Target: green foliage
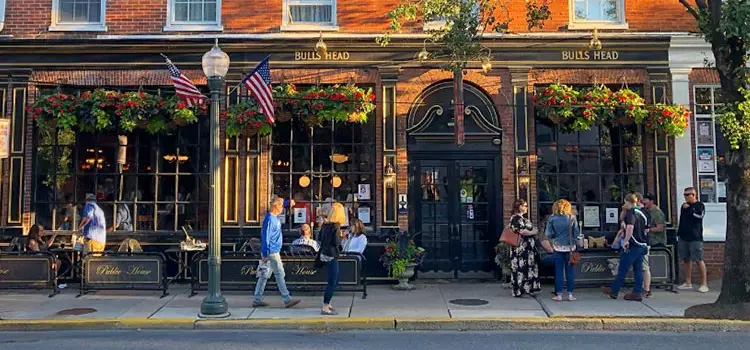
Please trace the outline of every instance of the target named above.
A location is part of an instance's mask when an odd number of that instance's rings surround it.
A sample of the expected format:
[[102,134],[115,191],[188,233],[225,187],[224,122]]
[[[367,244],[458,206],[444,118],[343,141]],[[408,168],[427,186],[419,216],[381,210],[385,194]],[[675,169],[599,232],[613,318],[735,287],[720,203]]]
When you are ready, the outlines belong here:
[[[425,23],[434,21],[444,23],[441,27],[431,28],[427,31],[430,36],[430,40],[440,50],[431,56],[440,58],[447,58],[448,63],[444,68],[448,71],[454,72],[467,66],[470,61],[476,61],[489,56],[487,49],[483,48],[480,41],[482,36],[487,30],[499,32],[507,31],[509,19],[499,22],[495,15],[499,9],[507,14],[507,1],[497,0],[404,0],[388,13],[390,24],[388,31],[377,38],[376,42],[383,46],[390,44],[392,34],[401,32],[405,24],[417,20],[420,16]],[[540,21],[534,25],[543,25]]]
[[741,89],[744,100],[727,107],[725,112],[719,116],[718,121],[720,125],[720,129],[722,133],[727,140],[731,149],[736,150],[743,148],[747,149],[750,148],[750,89]]
[[416,246],[412,235],[405,231],[403,231],[390,238],[389,238],[385,247],[385,251],[379,260],[389,269],[389,273],[391,277],[396,278],[400,276],[405,272],[408,265],[413,264],[417,265],[421,263],[424,257],[425,250],[423,248]]

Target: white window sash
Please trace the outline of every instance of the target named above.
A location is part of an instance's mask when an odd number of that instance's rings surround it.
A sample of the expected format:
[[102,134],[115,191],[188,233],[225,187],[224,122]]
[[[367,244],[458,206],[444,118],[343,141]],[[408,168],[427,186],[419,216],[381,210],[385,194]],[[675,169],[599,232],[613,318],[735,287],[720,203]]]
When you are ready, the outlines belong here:
[[51,24],[49,28],[50,31],[107,31],[106,22],[106,0],[100,0],[100,20],[97,22],[65,22],[60,19],[61,12],[60,0],[53,0],[52,5]]
[[214,20],[191,21],[190,20],[184,21],[178,21],[176,18],[176,0],[168,0],[167,5],[167,22],[163,30],[166,31],[222,31],[223,27],[221,24],[222,0],[216,0],[216,16]]
[[[701,177],[712,177],[714,182],[713,198],[706,204],[721,205],[727,204],[719,201],[718,188],[718,167],[717,140],[716,119],[717,117],[715,112],[717,104],[715,100],[716,93],[720,90],[720,85],[695,85],[693,88],[693,98],[692,102],[693,106],[693,113],[694,137],[695,143],[693,151],[695,160],[697,177],[696,179],[698,192],[697,194],[699,200],[702,192],[700,181]],[[699,161],[698,156],[698,148],[710,148],[713,150],[714,164],[713,172],[701,172],[697,165]],[[697,125],[698,120],[711,120],[711,131],[713,134],[713,141],[711,145],[698,145],[698,135],[699,131]],[[710,89],[711,94],[710,98],[711,113],[707,114],[703,113],[699,114],[697,112],[698,104],[696,91],[699,89]]]
[[[628,29],[628,25],[625,16],[625,11],[624,0],[616,0],[615,6],[617,14],[617,18],[614,20],[589,20],[576,18],[575,11],[576,0],[569,0],[569,29],[592,29],[595,27],[602,29]],[[588,0],[583,0],[587,3]]]
[[[337,23],[337,0],[284,0],[282,13],[282,18],[283,24],[282,29],[303,29],[307,28],[312,30],[315,29],[336,29]],[[291,14],[291,6],[305,6],[303,5],[314,6],[330,6],[331,10],[331,18],[330,22],[294,21]]]

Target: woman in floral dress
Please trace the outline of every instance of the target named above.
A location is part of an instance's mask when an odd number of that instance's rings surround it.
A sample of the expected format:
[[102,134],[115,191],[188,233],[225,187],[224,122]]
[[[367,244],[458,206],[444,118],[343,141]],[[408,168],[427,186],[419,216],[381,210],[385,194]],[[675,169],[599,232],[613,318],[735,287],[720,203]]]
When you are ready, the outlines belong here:
[[510,251],[511,263],[511,280],[512,292],[514,297],[521,297],[525,294],[531,294],[541,290],[541,285],[539,280],[536,241],[537,230],[525,216],[528,211],[528,205],[525,200],[519,199],[514,202],[509,226],[511,230],[521,235],[518,247],[512,247]]

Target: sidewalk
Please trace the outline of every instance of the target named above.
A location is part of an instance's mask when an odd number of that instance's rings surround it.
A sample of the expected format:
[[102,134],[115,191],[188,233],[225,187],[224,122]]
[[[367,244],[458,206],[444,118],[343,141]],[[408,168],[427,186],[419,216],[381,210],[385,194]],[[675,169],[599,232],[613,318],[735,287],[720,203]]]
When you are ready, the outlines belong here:
[[[51,329],[83,327],[118,328],[128,327],[143,328],[334,328],[347,329],[358,328],[391,329],[397,325],[422,329],[470,329],[474,328],[491,329],[536,325],[577,329],[606,329],[607,320],[615,317],[619,326],[628,325],[621,317],[651,319],[638,324],[679,324],[685,309],[693,305],[714,302],[718,295],[718,287],[705,295],[694,291],[683,291],[678,294],[656,289],[652,298],[639,302],[610,299],[594,289],[577,290],[577,302],[554,302],[551,298],[549,285],[536,298],[526,297],[519,299],[510,297],[510,290],[498,283],[432,283],[418,282],[415,290],[406,292],[393,290],[388,286],[370,286],[368,298],[363,300],[360,293],[338,293],[334,298],[334,305],[339,312],[338,316],[320,316],[321,297],[319,293],[293,294],[303,302],[295,308],[285,310],[277,292],[267,292],[266,300],[271,306],[264,308],[253,308],[250,293],[225,292],[232,316],[219,320],[205,320],[198,317],[199,307],[205,292],[188,299],[187,287],[175,286],[167,297],[161,299],[158,292],[140,291],[100,291],[76,298],[77,292],[74,288],[65,289],[62,294],[49,299],[45,292],[0,291],[0,330],[31,329]],[[739,324],[746,330],[750,330],[750,323],[732,323],[736,328]],[[689,320],[689,330],[695,330],[696,320]]]

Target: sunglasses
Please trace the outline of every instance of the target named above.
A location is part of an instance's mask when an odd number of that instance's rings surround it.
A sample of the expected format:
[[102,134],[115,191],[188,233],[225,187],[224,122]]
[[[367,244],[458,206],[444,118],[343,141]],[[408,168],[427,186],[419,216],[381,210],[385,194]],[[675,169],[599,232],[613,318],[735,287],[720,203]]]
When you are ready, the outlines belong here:
[[683,195],[686,197],[694,196],[696,194],[694,193],[684,193]]

